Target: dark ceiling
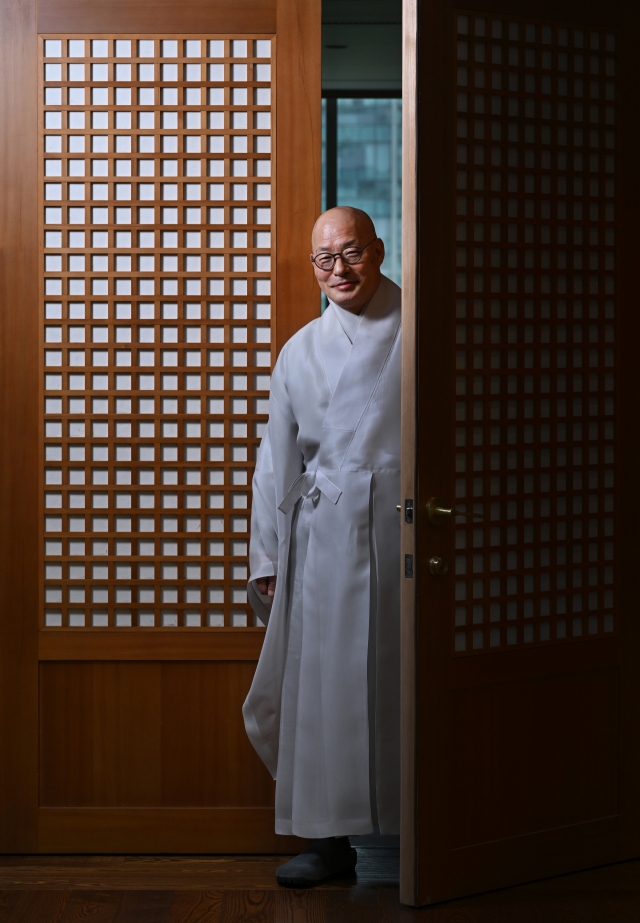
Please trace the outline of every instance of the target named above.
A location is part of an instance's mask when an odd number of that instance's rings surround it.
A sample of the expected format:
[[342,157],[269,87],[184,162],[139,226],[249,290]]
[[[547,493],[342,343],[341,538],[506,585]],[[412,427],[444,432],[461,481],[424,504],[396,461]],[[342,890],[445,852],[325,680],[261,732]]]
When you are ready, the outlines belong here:
[[322,52],[323,68],[323,90],[401,90],[401,38],[402,0],[323,0],[322,10],[323,30],[323,48]]

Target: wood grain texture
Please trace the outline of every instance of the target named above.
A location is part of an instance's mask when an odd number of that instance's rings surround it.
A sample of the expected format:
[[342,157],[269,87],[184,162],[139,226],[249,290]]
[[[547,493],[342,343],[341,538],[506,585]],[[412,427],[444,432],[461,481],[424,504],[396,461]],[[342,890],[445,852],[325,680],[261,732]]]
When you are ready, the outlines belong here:
[[375,920],[378,915],[378,894],[372,889],[356,894],[349,890],[332,891],[325,896],[325,918],[332,920],[348,919],[358,923],[367,923],[371,920]]
[[119,660],[150,661],[196,661],[238,660],[257,661],[264,637],[264,629],[259,628],[225,629],[203,629],[155,628],[151,631],[147,629],[94,629],[89,631],[69,629],[64,631],[48,630],[41,631],[39,635],[39,657],[41,661],[115,661]]
[[209,890],[207,891],[182,891],[174,894],[168,917],[168,923],[217,923],[220,919],[224,894],[222,891]]
[[273,891],[257,891],[236,890],[225,892],[223,900],[220,919],[222,923],[228,923],[240,919],[245,920],[249,923],[266,923],[274,917],[275,905],[275,896]]
[[[329,879],[316,889],[293,892],[279,888],[275,876],[276,868],[289,856],[299,852],[304,842],[294,837],[277,837],[279,847],[275,855],[216,855],[188,856],[175,854],[52,856],[0,856],[0,893],[24,890],[103,891],[162,890],[189,893],[208,892],[220,903],[222,893],[231,890],[259,891],[274,890],[283,895],[297,895],[292,907],[312,913],[317,905],[314,897],[319,891],[350,888],[357,883],[357,888],[384,888],[394,894],[397,885],[398,871],[398,850],[371,848],[358,848],[357,880],[352,877]],[[284,903],[277,913],[285,914]]]
[[43,852],[77,854],[105,851],[117,853],[161,851],[167,853],[198,854],[223,854],[228,850],[239,853],[291,854],[300,851],[305,842],[293,837],[276,836],[274,832],[274,810],[270,807],[238,808],[62,808],[43,808],[39,810],[40,847]]
[[91,919],[92,923],[111,923],[120,917],[124,896],[123,892],[93,890],[89,892],[75,891],[66,893],[67,900],[59,918],[60,922],[65,921],[78,921]]
[[311,231],[320,209],[321,177],[321,0],[278,0],[278,18],[276,50],[276,85],[285,89],[277,94],[276,135],[283,140],[277,145],[275,166],[277,192],[275,249],[277,265],[275,315],[275,343],[278,352],[289,338],[301,327],[319,315],[320,295],[309,260]]
[[40,674],[41,703],[40,762],[40,804],[44,807],[234,807],[272,807],[274,783],[251,746],[244,730],[241,708],[253,676],[253,662],[222,662],[210,663],[71,662],[42,664]]
[[[493,684],[456,691],[453,696],[453,790],[458,793],[452,812],[451,839],[455,849],[612,817],[618,814],[617,776],[618,772],[618,670],[612,669],[502,684]],[[486,748],[483,762],[476,761],[476,754]],[[562,766],[564,783],[558,778],[558,766]],[[556,704],[551,712],[545,695]],[[521,790],[529,793],[525,799],[518,796]],[[559,803],[556,794],[559,788],[563,794]]]
[[[4,923],[21,923],[33,920],[43,923],[72,923],[89,919],[104,923],[134,919],[138,923],[159,919],[171,923],[243,923],[247,919],[297,923],[406,923],[428,919],[432,923],[514,923],[635,923],[640,915],[640,864],[637,860],[433,906],[427,911],[400,906],[397,883],[387,884],[384,860],[378,862],[377,873],[351,880],[332,879],[312,890],[300,891],[278,888],[274,872],[281,859],[274,857],[221,857],[215,858],[133,857],[39,857],[28,861],[23,857],[0,858],[0,917]],[[359,850],[359,870],[364,852],[376,853],[384,850]]]
[[[152,632],[41,632],[41,760],[38,766],[38,650],[37,623],[38,501],[34,489],[39,479],[37,276],[37,30],[62,34],[162,33],[275,35],[277,79],[284,89],[276,127],[283,140],[277,167],[282,194],[277,203],[282,315],[279,344],[318,313],[319,298],[308,260],[307,239],[320,204],[320,8],[318,0],[309,3],[245,1],[178,4],[164,0],[153,4],[64,0],[40,3],[7,1],[1,9],[4,78],[0,92],[0,162],[5,180],[0,228],[3,249],[0,285],[0,552],[0,850],[125,851],[158,849],[208,852],[227,849],[273,851],[297,848],[295,839],[274,836],[273,783],[250,746],[242,729],[241,709],[264,635],[262,628],[236,632]],[[111,913],[108,903],[88,909],[73,907],[68,917]],[[142,911],[122,906],[117,917],[139,919]],[[43,806],[38,809],[38,769]]]
[[[248,740],[244,726],[241,709],[253,677],[254,664],[250,662],[163,664],[161,676],[162,739],[161,744],[162,804],[177,807],[213,806],[220,807],[272,807],[274,795],[274,782]],[[180,753],[180,761],[175,760],[175,752]]]
[[90,663],[49,663],[40,668],[40,803],[44,807],[61,806],[147,806],[161,804],[161,666],[156,664]]
[[[634,612],[635,512],[622,520],[618,543],[630,551],[621,577],[626,608],[618,621],[623,639],[584,641],[521,652],[489,653],[479,648],[466,657],[453,656],[451,574],[439,582],[428,575],[427,562],[433,554],[454,562],[453,528],[431,529],[422,512],[431,495],[453,499],[455,483],[454,432],[454,238],[456,43],[454,2],[420,4],[418,31],[418,375],[418,482],[415,567],[418,612],[415,657],[420,669],[416,678],[417,880],[414,901],[417,905],[637,854],[639,801],[636,782],[639,753],[637,719],[640,697],[635,667],[640,642]],[[619,87],[621,148],[631,158],[637,130],[630,105],[638,89],[625,83],[636,70],[639,12],[623,3],[528,2],[494,0],[471,5],[479,14],[568,24],[577,41],[592,28],[615,32]],[[630,294],[616,303],[626,335],[622,352],[625,407],[638,400],[638,367],[626,345],[636,338],[637,315],[624,307],[634,302],[636,282],[630,254],[622,268],[622,287]],[[616,234],[635,246],[638,181],[630,165],[616,182],[625,184],[616,211]],[[635,508],[638,487],[631,471],[637,436],[625,427],[621,467],[614,477],[623,497],[629,495]],[[522,775],[505,774],[498,793],[487,779],[499,762],[502,771],[521,759]],[[536,910],[513,915],[518,919],[547,919],[544,901]],[[620,671],[620,697],[602,676]],[[499,900],[490,919],[509,919],[509,912]],[[493,828],[480,831],[490,802]],[[517,704],[516,712],[500,730],[501,715]],[[484,699],[483,731],[473,722]],[[559,780],[571,778],[574,789],[566,794]],[[533,710],[528,696],[538,677]],[[602,905],[593,919],[605,919]],[[618,474],[629,470],[621,488]],[[497,697],[489,706],[492,684]],[[619,752],[622,772],[614,767]]]
[[[256,32],[273,33],[276,28],[276,0],[216,0],[215,4],[202,0],[191,0],[187,3],[179,5],[172,0],[153,0],[153,32]],[[136,0],[107,0],[97,4],[89,0],[41,0],[38,5],[38,31],[43,33],[50,32],[69,32],[73,33],[92,32],[111,32],[116,22],[120,33],[149,32],[150,20],[149,4]]]
[[59,923],[66,909],[69,898],[68,892],[39,889],[30,891],[15,891],[0,898],[0,908],[3,922],[11,920],[36,920],[51,923]]
[[[72,892],[62,895],[44,891],[23,901],[20,892],[9,892],[7,904],[1,904],[7,894],[0,894],[0,906],[7,908],[2,923],[22,923],[24,908],[41,913],[37,920],[48,923],[76,923],[87,918],[102,923],[120,923],[134,919],[137,923],[159,921],[171,923],[219,923],[227,892],[184,892],[168,890],[161,892],[144,891],[134,896],[121,892],[89,892],[83,895]],[[429,910],[429,923],[528,923],[564,923],[568,919],[580,923],[636,923],[640,909],[640,899],[636,893],[623,889],[568,892],[556,884],[549,884],[530,891],[521,888],[435,906]],[[425,920],[425,912],[399,906],[396,890],[371,891],[357,887],[347,890],[340,892],[321,889],[303,895],[295,891],[277,891],[270,901],[263,893],[247,892],[245,897],[227,901],[225,923],[244,923],[245,919],[298,923],[406,923]],[[270,915],[256,916],[262,906]],[[196,907],[199,916],[193,916],[192,907]]]
[[[416,345],[417,199],[417,146],[416,141],[417,97],[417,0],[403,0],[403,17],[402,214],[402,376],[401,441],[401,503],[410,498],[415,506],[416,488]],[[401,900],[407,904],[414,904],[416,867],[416,846],[415,829],[416,807],[415,748],[415,687],[416,681],[415,640],[415,579],[405,578],[405,555],[415,556],[415,525],[406,523],[401,513],[401,741]]]
[[282,923],[323,923],[326,917],[326,899],[324,891],[315,889],[311,890],[291,890],[277,889],[275,897],[275,903],[276,911],[275,918]]
[[138,923],[143,920],[147,923],[166,923],[170,909],[170,904],[167,900],[167,894],[161,891],[130,891],[122,895],[115,919],[120,923]]
[[38,305],[36,233],[37,211],[37,156],[36,73],[33,64],[35,49],[35,3],[30,0],[5,0],[0,7],[0,45],[4,76],[0,84],[0,175],[3,179],[0,215],[0,736],[0,850],[31,850],[36,844],[35,812],[37,801],[37,633],[38,537],[37,504],[33,502],[33,490],[38,478],[38,399],[37,388],[38,338],[37,309]]

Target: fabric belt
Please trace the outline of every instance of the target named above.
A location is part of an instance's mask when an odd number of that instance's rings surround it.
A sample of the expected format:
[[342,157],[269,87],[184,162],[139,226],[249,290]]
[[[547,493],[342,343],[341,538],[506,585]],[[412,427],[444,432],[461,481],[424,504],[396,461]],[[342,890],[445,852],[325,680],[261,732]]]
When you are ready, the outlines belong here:
[[321,492],[335,505],[343,492],[325,476],[323,472],[318,470],[304,472],[296,478],[278,508],[285,514],[291,511],[300,498],[316,499]]

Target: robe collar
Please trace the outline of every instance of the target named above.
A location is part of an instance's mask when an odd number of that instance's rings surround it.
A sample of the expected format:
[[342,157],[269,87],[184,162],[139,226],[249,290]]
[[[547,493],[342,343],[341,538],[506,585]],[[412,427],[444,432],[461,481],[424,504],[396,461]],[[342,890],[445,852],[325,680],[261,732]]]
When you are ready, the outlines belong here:
[[[318,344],[320,359],[325,375],[329,390],[330,398],[334,394],[352,348],[352,342],[340,321],[338,313],[335,309],[333,303],[329,301],[329,306],[325,311],[318,326]],[[354,319],[359,323],[360,319],[357,315]]]
[[348,338],[351,344],[353,344],[363,315],[366,311],[368,303],[359,314],[355,314],[341,307],[329,299],[330,308],[334,310],[341,327]]
[[[302,497],[315,500],[321,492],[335,505],[343,492],[322,470],[330,472],[346,467],[349,448],[374,394],[398,336],[401,318],[401,291],[395,283],[383,276],[379,287],[366,309],[358,318],[359,323],[352,346],[348,344],[348,336],[343,327],[344,336],[333,342],[334,354],[329,353],[325,371],[332,395],[323,423],[317,466],[300,474],[291,485],[279,506],[282,513],[289,514]],[[325,336],[331,341],[331,329],[335,330],[338,315],[326,312],[318,328],[320,337]],[[338,371],[339,361],[345,364],[334,391],[330,380]],[[342,351],[342,359],[337,358]]]
[[368,407],[397,337],[401,319],[401,292],[398,286],[383,275],[380,285],[360,319],[357,332],[347,360],[325,415],[319,457],[319,467],[337,468],[342,466],[354,435]]

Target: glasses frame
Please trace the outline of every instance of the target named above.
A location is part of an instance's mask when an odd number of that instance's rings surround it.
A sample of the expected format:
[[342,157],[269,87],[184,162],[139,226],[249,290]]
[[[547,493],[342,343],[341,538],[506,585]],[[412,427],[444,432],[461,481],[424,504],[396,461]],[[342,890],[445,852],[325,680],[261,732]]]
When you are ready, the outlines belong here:
[[[321,271],[326,272],[330,272],[334,269],[337,258],[339,257],[345,265],[356,265],[362,261],[362,254],[367,247],[378,240],[377,236],[362,247],[348,246],[345,250],[355,250],[359,251],[358,259],[354,261],[349,261],[344,258],[344,250],[335,253],[323,252],[310,257],[311,262]],[[317,264],[316,259],[320,256],[326,257],[331,256],[333,260],[331,266],[325,269]]]

